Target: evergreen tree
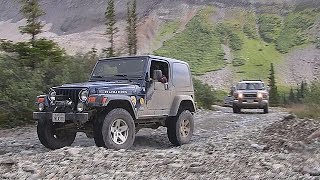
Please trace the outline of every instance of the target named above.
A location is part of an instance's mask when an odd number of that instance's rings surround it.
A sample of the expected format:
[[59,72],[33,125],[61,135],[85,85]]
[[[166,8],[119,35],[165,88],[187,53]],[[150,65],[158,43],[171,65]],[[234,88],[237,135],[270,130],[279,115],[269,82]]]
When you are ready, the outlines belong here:
[[304,99],[306,94],[307,87],[307,83],[303,81],[302,80],[300,87],[300,92],[301,94],[300,95],[302,99]]
[[109,39],[110,47],[105,50],[107,54],[108,57],[114,57],[115,55],[115,45],[114,40],[115,36],[118,31],[118,28],[114,25],[116,25],[115,13],[115,9],[114,0],[109,0],[108,3],[108,5],[105,13],[106,21],[105,26],[106,24],[106,35],[107,35]]
[[289,100],[288,98],[289,102],[290,103],[294,103],[295,101],[295,95],[293,90],[291,87],[289,95]]
[[270,93],[269,91],[270,99],[270,104],[273,105],[278,105],[279,101],[279,95],[277,89],[275,78],[275,73],[273,63],[271,63],[271,67],[270,72],[269,81]]
[[128,51],[129,55],[132,55],[133,53],[132,36],[131,35],[132,24],[131,17],[130,2],[128,2],[127,5],[127,25],[126,29],[127,35],[127,41]]
[[286,96],[284,95],[282,95],[282,101],[284,102],[281,102],[285,105],[289,104],[288,103],[288,100]]
[[133,50],[133,54],[136,55],[137,53],[137,20],[138,22],[137,14],[136,9],[137,11],[137,5],[136,0],[133,0],[132,8],[131,13],[132,25],[132,29],[130,30],[132,30],[131,34],[132,38]]
[[136,0],[134,0],[132,4],[132,6],[129,1],[127,5],[127,29],[126,27],[127,35],[128,40],[127,38],[128,51],[129,55],[133,55],[137,54],[137,35],[136,30],[137,32],[137,23],[138,19],[137,17],[136,6],[137,8]]
[[20,1],[22,5],[22,6],[20,11],[27,20],[27,24],[24,26],[20,26],[20,32],[23,34],[27,34],[31,35],[31,41],[33,42],[35,39],[36,35],[37,35],[42,32],[43,25],[39,19],[41,16],[45,14],[43,10],[41,8],[39,4],[38,0],[22,0]]

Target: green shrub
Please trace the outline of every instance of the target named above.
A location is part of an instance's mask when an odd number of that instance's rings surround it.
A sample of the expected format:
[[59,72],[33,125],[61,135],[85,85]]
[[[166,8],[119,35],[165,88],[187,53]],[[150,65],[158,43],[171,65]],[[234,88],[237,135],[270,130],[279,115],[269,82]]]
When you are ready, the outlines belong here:
[[254,13],[253,13],[250,12],[245,15],[246,16],[244,25],[243,26],[243,31],[247,37],[253,39],[257,39],[258,37],[256,25],[256,17]]
[[201,107],[207,109],[211,109],[211,107],[217,100],[216,96],[216,92],[212,90],[212,87],[207,84],[203,84],[200,80],[196,79],[193,80],[195,92],[195,96],[198,107]]
[[315,41],[316,47],[316,48],[320,49],[320,36],[317,36]]
[[[305,92],[306,93],[301,93],[302,86],[300,87],[300,91],[298,88],[297,95],[298,96],[290,95],[295,98],[297,99],[291,100],[291,101],[296,103],[292,105],[291,110],[294,113],[299,117],[302,118],[306,118],[304,117],[311,118],[320,118],[320,109],[319,105],[320,99],[320,82],[313,82],[309,87],[309,88],[304,90]],[[291,93],[289,94],[293,94],[295,93]],[[299,93],[303,95],[299,95],[299,94]]]
[[305,10],[301,12],[293,12],[286,17],[284,22],[284,26],[280,34],[280,35],[276,41],[276,49],[280,52],[285,53],[289,51],[292,47],[304,44],[306,43],[308,39],[308,35],[305,31],[314,25],[316,14],[313,10]]
[[276,41],[276,40],[280,35],[280,33],[282,29],[282,21],[280,16],[275,14],[262,14],[259,18],[258,22],[259,24],[259,32],[263,40],[269,43],[272,42]]
[[235,31],[235,30],[228,25],[227,24],[219,23],[215,29],[216,34],[217,33],[221,43],[226,45],[230,46],[231,49],[236,50],[241,50],[243,45],[243,41]]
[[43,39],[33,41],[31,46],[30,42],[14,43],[7,41],[0,44],[2,53],[0,57],[0,127],[13,127],[26,124],[32,122],[32,113],[35,109],[34,103],[37,96],[47,92],[50,87],[63,84],[64,83],[79,82],[87,80],[92,67],[94,64],[95,60],[91,54],[79,55],[73,57],[67,56],[59,46],[53,42]]
[[246,60],[245,59],[240,57],[237,57],[232,60],[232,65],[235,67],[241,66],[245,65]]

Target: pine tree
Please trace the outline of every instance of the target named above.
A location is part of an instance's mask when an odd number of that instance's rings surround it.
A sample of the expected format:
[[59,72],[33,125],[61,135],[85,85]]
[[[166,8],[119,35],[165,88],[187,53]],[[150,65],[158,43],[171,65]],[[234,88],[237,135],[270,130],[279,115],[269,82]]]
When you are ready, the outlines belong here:
[[136,0],[134,0],[132,4],[132,6],[128,1],[127,8],[127,29],[126,27],[127,35],[128,40],[127,38],[128,51],[129,55],[133,55],[137,54],[137,32],[136,34],[137,28],[137,21],[138,21],[136,9],[137,5]]
[[133,54],[136,55],[137,53],[137,21],[138,21],[136,9],[137,9],[137,5],[136,0],[134,0],[132,6],[131,15],[132,23],[132,27],[131,31],[132,30],[131,34],[132,38],[133,50]]
[[39,19],[39,18],[45,14],[45,13],[41,8],[39,4],[38,0],[22,0],[19,2],[23,5],[22,6],[20,11],[27,20],[27,24],[24,26],[20,26],[19,28],[21,33],[23,34],[27,34],[31,35],[31,41],[33,42],[38,34],[42,32],[43,25]]
[[269,81],[270,93],[269,91],[270,100],[270,104],[273,105],[278,105],[279,101],[279,95],[277,89],[275,78],[275,73],[273,63],[271,63],[271,67],[270,72]]
[[306,94],[307,87],[307,83],[303,81],[302,80],[300,87],[300,92],[301,94],[300,95],[302,99],[304,99]]
[[108,5],[105,13],[106,21],[105,26],[106,24],[106,35],[107,35],[109,39],[110,47],[105,50],[107,52],[107,56],[110,57],[114,57],[115,55],[115,45],[114,40],[115,36],[118,31],[118,28],[114,25],[116,25],[115,13],[115,9],[114,0],[109,0],[108,3]]
[[131,31],[132,27],[131,14],[130,6],[130,2],[128,2],[127,5],[127,25],[126,29],[127,35],[127,41],[128,51],[129,55],[132,55],[133,53],[132,36],[131,35],[132,29]]
[[289,95],[289,103],[294,103],[295,101],[295,95],[293,90],[291,87]]

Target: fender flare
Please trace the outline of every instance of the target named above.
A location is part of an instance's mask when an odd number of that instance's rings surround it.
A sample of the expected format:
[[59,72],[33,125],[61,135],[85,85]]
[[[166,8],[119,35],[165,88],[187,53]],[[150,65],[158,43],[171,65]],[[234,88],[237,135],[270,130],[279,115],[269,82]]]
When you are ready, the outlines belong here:
[[169,116],[176,116],[178,113],[180,106],[181,102],[183,101],[187,101],[191,103],[192,105],[191,110],[189,111],[194,112],[196,111],[196,107],[194,101],[192,97],[188,95],[179,95],[175,97],[172,104],[170,111]]
[[108,106],[111,102],[120,101],[125,101],[129,103],[130,105],[130,107],[133,113],[133,118],[136,119],[137,117],[137,112],[134,104],[133,104],[131,99],[130,96],[122,95],[113,95],[107,94],[109,95],[102,95],[102,96],[107,98],[107,102],[102,106],[107,107],[108,107]]

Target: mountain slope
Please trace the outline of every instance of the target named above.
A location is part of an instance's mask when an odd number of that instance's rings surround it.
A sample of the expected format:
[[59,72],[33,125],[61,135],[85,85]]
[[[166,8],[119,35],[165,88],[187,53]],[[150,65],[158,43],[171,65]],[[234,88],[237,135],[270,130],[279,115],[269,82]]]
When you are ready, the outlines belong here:
[[[177,0],[173,1],[167,0],[138,0],[138,12],[139,16],[138,37],[139,54],[155,53],[161,55],[173,57],[187,61],[191,64],[193,74],[205,74],[199,78],[217,88],[227,89],[230,85],[240,79],[249,78],[261,78],[266,80],[271,62],[275,64],[280,85],[295,84],[302,80],[311,80],[319,77],[318,69],[319,51],[311,44],[316,36],[320,36],[320,18],[319,14],[320,1],[316,0]],[[106,0],[93,0],[89,2],[84,0],[42,0],[41,5],[47,14],[41,19],[46,23],[44,31],[39,37],[52,39],[66,49],[69,54],[75,54],[79,52],[87,52],[93,47],[99,50],[108,46],[108,42],[104,34],[105,29],[104,22],[104,13],[106,6]],[[19,12],[18,0],[3,0],[0,9],[0,39],[7,39],[15,41],[28,40],[28,36],[19,34],[18,27],[26,24]],[[120,31],[116,39],[118,51],[125,55],[125,25],[127,0],[117,0],[116,4],[117,20]],[[202,11],[209,7],[213,9],[205,18],[198,18]],[[311,73],[304,73],[299,66],[305,67]],[[309,61],[314,62],[315,68],[308,68],[310,65]],[[308,21],[307,26],[300,25]]]

